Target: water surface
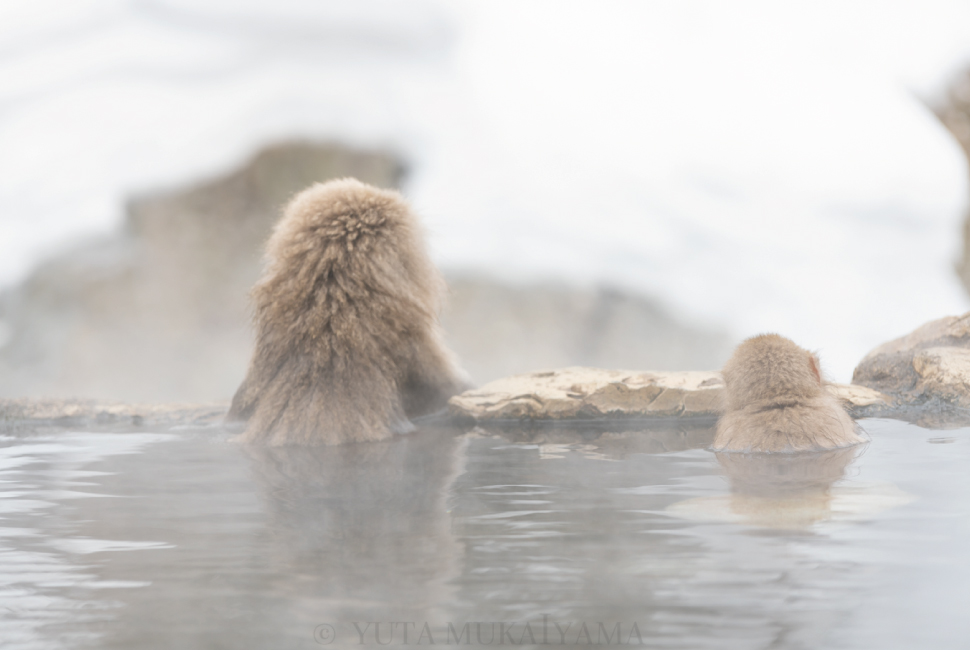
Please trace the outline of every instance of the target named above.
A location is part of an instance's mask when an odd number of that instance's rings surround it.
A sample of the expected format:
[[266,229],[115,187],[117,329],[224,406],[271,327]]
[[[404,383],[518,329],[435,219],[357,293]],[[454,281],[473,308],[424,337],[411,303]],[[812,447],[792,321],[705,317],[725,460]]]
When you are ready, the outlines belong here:
[[867,420],[871,443],[848,451],[777,460],[707,451],[712,433],[705,425],[667,425],[648,430],[505,431],[428,429],[389,442],[310,450],[246,450],[221,429],[154,432],[123,430],[42,432],[0,438],[0,645],[6,648],[291,648],[427,645],[548,645],[558,647],[628,644],[665,648],[966,648],[970,642],[970,471],[970,429],[934,431],[895,421]]

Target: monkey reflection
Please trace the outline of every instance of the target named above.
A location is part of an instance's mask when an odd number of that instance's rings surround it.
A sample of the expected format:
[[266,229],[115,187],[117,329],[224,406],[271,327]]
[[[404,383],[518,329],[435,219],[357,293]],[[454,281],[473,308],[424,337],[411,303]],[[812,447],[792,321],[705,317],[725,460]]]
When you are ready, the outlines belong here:
[[719,451],[741,451],[764,452],[818,450],[844,447],[864,442],[855,425],[835,396],[826,390],[817,357],[788,339],[776,334],[765,334],[748,339],[740,344],[723,369],[725,384],[725,410],[718,422],[713,449]]
[[750,453],[742,454],[720,452],[715,454],[718,462],[728,478],[733,493],[760,498],[781,499],[811,495],[827,494],[833,483],[843,478],[846,470],[858,453],[859,446],[816,452],[802,452],[795,454]]
[[757,453],[753,454],[717,453],[717,459],[728,478],[731,486],[730,511],[751,524],[784,528],[799,528],[832,518],[833,484],[843,478],[847,468],[855,458],[860,447],[850,447],[818,452],[802,452],[794,454]]
[[[803,529],[838,516],[867,514],[902,502],[897,491],[886,492],[885,486],[854,488],[842,488],[835,484],[845,477],[847,469],[865,446],[857,445],[838,449],[781,454],[764,452],[749,453],[719,452],[715,455],[730,484],[731,495],[690,499],[674,504],[667,509],[671,514],[691,519],[728,521],[761,527],[779,529]],[[849,493],[853,498],[844,509],[837,504]]]
[[269,556],[263,569],[273,574],[281,599],[291,598],[295,607],[308,607],[306,612],[294,612],[311,623],[315,621],[434,620],[440,603],[448,603],[451,589],[447,584],[460,570],[461,550],[452,533],[447,501],[452,482],[463,471],[465,441],[452,430],[423,429],[388,441],[357,445],[305,447],[295,446],[245,446],[268,510]]
[[408,419],[442,409],[448,398],[466,388],[467,382],[444,345],[438,329],[438,311],[444,284],[425,250],[418,220],[399,193],[371,187],[350,178],[310,186],[288,204],[267,245],[265,274],[252,291],[255,313],[256,343],[249,369],[234,397],[227,420],[247,422],[243,440],[274,445],[331,445],[345,442],[384,440],[413,427]]

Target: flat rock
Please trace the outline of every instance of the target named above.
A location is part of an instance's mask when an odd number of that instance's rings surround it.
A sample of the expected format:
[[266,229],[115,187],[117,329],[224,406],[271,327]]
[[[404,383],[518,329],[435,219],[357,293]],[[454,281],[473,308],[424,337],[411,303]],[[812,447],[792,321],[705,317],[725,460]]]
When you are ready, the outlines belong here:
[[221,423],[228,409],[228,404],[129,404],[107,401],[66,399],[38,399],[19,398],[15,399],[0,399],[0,431],[41,428],[45,426],[57,426],[83,427],[117,425],[166,427],[181,426],[206,426]]
[[929,322],[907,335],[880,345],[865,356],[853,373],[853,383],[866,386],[892,396],[899,408],[911,408],[950,407],[960,409],[970,408],[970,313],[959,316],[952,316]]
[[497,380],[454,397],[449,402],[450,411],[455,415],[472,417],[477,420],[518,419],[549,419],[556,420],[610,417],[628,417],[714,416],[718,410],[723,383],[719,373],[703,371],[665,372],[648,372],[579,367],[523,374]]
[[844,384],[830,383],[826,388],[838,398],[839,398],[852,417],[873,417],[890,413],[896,406],[894,399],[890,396],[868,387],[854,384]]
[[[491,420],[565,420],[611,418],[715,417],[720,408],[724,383],[720,373],[712,371],[654,372],[577,367],[523,374],[497,380],[452,398],[448,405],[453,415],[482,421]],[[893,400],[877,391],[861,386],[834,385],[829,388],[844,402],[853,414],[870,415],[875,410],[891,408]]]
[[[518,375],[495,381],[452,398],[448,404],[452,416],[486,422],[535,420],[540,421],[599,420],[607,437],[625,437],[611,423],[645,418],[716,417],[721,401],[723,382],[720,373],[704,371],[670,372],[651,372],[572,367],[559,370]],[[207,427],[221,424],[228,409],[228,403],[197,404],[175,403],[144,404],[97,400],[16,398],[0,400],[0,432],[6,432],[69,427]],[[891,400],[878,392],[859,386],[832,385],[828,388],[841,398],[854,416],[878,414],[891,406]],[[698,433],[680,426],[660,433],[677,439],[673,445],[687,444],[680,437],[708,434],[709,424],[698,424]],[[550,433],[522,429],[516,434],[530,440],[538,436],[545,441]],[[577,442],[567,434],[565,439],[546,440],[559,443]]]

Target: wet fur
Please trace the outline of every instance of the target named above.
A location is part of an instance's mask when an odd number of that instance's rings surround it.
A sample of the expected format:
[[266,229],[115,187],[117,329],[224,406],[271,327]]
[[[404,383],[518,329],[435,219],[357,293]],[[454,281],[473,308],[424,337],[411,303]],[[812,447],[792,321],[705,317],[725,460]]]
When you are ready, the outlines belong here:
[[443,408],[448,398],[468,386],[441,339],[437,317],[444,284],[427,255],[417,219],[399,194],[366,185],[350,178],[311,186],[292,199],[267,244],[265,273],[252,292],[256,338],[255,351],[246,376],[233,399],[227,419],[248,421],[242,440],[272,444],[328,445],[354,441],[382,440],[413,428],[408,419]]
[[788,339],[776,334],[765,334],[747,340],[740,344],[723,369],[726,387],[724,411],[718,422],[713,449],[720,451],[742,451],[765,452],[819,450],[850,446],[864,441],[838,399],[826,390],[817,358]]

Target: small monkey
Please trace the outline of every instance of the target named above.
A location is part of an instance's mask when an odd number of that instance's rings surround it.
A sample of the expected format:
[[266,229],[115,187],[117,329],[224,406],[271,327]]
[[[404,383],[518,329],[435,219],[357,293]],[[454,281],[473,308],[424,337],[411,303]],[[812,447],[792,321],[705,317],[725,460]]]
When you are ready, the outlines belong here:
[[371,187],[352,178],[312,185],[290,201],[267,244],[264,275],[252,290],[256,336],[255,350],[246,376],[236,393],[226,419],[248,421],[242,440],[277,445],[331,445],[345,442],[382,440],[414,428],[408,419],[443,407],[449,397],[467,388],[467,381],[441,340],[437,316],[444,284],[426,252],[417,219],[399,193]]
[[713,449],[720,451],[740,451],[763,452],[817,450],[844,447],[864,442],[855,425],[835,396],[826,391],[817,357],[788,339],[776,334],[765,334],[748,339],[739,345],[723,369],[725,384],[725,409],[717,424]]

